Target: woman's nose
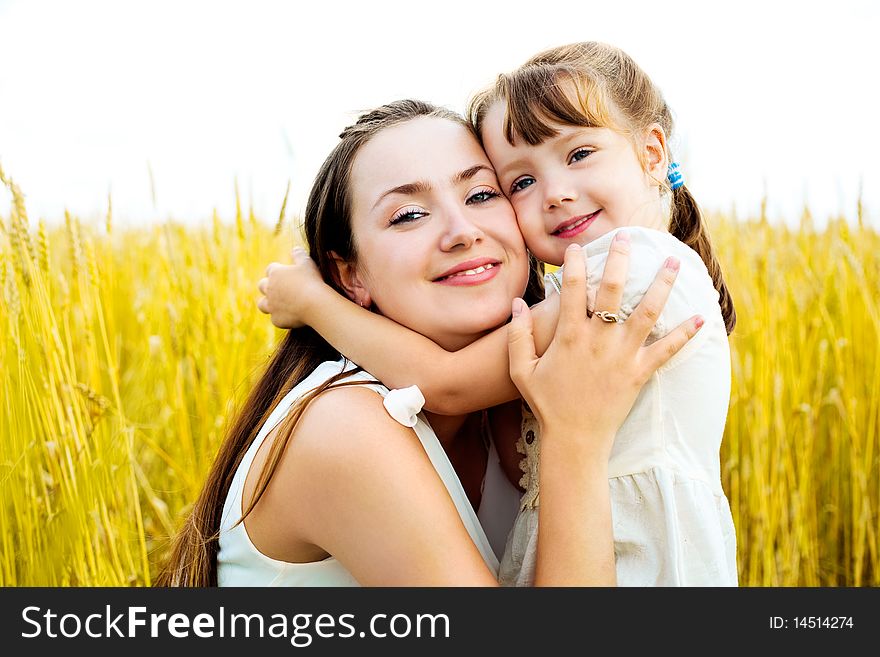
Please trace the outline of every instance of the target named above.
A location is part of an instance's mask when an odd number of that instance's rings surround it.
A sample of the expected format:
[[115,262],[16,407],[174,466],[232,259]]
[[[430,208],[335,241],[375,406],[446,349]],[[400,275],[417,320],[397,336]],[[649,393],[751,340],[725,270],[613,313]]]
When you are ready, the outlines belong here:
[[472,246],[477,242],[483,239],[484,235],[482,230],[478,225],[468,218],[467,214],[458,209],[447,212],[447,225],[441,240],[441,247],[444,251],[448,251],[458,248],[468,248]]

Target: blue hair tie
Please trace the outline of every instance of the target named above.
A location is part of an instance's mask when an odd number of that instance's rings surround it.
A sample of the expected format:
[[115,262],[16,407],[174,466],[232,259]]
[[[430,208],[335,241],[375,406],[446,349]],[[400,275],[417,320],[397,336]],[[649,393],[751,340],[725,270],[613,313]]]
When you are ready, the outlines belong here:
[[671,162],[668,168],[667,179],[670,184],[672,190],[678,189],[684,185],[684,181],[682,173],[680,171],[680,166],[678,162]]

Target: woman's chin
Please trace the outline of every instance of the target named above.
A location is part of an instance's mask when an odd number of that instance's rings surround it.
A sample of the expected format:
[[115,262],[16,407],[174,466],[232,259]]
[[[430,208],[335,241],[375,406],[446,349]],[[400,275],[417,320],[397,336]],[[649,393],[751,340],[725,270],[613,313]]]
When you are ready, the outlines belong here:
[[446,324],[455,329],[462,341],[467,344],[498,328],[506,323],[510,316],[510,304],[509,302],[502,308],[496,308],[489,312],[483,307],[480,311],[458,316],[459,322],[454,324],[454,317],[450,316]]

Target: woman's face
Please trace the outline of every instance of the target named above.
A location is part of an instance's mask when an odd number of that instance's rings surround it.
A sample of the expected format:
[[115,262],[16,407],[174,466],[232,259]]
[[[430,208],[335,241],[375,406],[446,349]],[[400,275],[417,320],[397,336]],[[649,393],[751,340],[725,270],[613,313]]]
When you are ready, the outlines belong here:
[[443,118],[421,117],[381,131],[359,150],[351,171],[352,224],[357,260],[344,278],[351,295],[363,305],[374,305],[382,314],[422,334],[449,350],[459,349],[508,320],[512,298],[523,295],[528,276],[528,258],[512,207],[499,189],[494,170],[478,142],[465,127]]

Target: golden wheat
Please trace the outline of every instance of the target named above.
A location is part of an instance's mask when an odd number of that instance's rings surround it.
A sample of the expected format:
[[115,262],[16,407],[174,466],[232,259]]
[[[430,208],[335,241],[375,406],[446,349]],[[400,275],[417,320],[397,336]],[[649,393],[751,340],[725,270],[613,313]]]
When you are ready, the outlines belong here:
[[[208,226],[189,228],[171,222],[150,228],[118,230],[109,207],[103,229],[87,230],[69,213],[64,228],[31,230],[20,191],[0,169],[0,178],[13,197],[0,228],[0,585],[148,585],[187,506],[195,499],[236,402],[241,400],[279,335],[255,309],[255,283],[267,261],[285,259],[293,239],[282,230],[285,209],[272,228],[243,215],[237,188],[234,220],[227,226],[216,213]],[[880,285],[880,234],[864,225],[861,208],[855,226],[840,218],[815,231],[807,213],[797,231],[768,221],[711,217],[711,233],[737,306],[739,322],[732,337],[733,389],[722,458],[723,479],[737,527],[740,580],[743,585],[880,586],[880,492],[878,432],[880,428],[880,317],[876,295]]]

